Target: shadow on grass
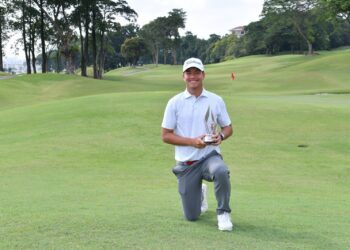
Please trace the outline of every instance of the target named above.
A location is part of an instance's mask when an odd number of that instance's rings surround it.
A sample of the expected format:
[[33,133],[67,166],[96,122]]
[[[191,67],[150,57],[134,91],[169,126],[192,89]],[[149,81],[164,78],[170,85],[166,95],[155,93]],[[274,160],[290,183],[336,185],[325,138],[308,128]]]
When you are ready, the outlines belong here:
[[[234,228],[232,232],[225,232],[228,233],[232,233],[236,237],[247,237],[253,240],[259,240],[265,242],[276,243],[278,242],[283,243],[290,244],[294,246],[301,245],[306,247],[309,246],[313,248],[319,249],[332,248],[338,248],[342,246],[340,246],[330,239],[321,234],[312,233],[305,228],[285,228],[268,224],[264,225],[254,224],[249,223],[240,221],[235,222],[234,217],[233,220]],[[199,217],[201,218],[196,222],[199,224],[206,227],[208,231],[217,231],[217,217],[215,211],[209,211]],[[317,245],[314,243],[317,242]]]
[[[234,234],[244,236],[268,242],[282,242],[289,243],[294,245],[302,245],[306,247],[311,246],[318,249],[331,248],[335,248],[339,247],[330,239],[325,237],[320,234],[316,234],[306,229],[308,228],[284,228],[277,226],[267,224],[265,225],[256,225],[243,222],[239,222],[235,224]],[[317,242],[317,245],[314,244]]]
[[324,92],[320,92],[305,94],[308,95],[346,95],[350,94],[350,91],[346,90],[342,91],[334,91]]

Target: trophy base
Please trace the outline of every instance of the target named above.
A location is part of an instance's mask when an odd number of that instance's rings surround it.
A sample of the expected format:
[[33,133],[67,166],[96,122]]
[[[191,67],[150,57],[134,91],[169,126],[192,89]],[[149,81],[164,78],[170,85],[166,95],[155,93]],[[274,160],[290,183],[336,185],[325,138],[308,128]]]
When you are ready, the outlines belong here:
[[203,140],[206,144],[210,144],[214,143],[214,140],[211,135],[206,135],[203,139]]

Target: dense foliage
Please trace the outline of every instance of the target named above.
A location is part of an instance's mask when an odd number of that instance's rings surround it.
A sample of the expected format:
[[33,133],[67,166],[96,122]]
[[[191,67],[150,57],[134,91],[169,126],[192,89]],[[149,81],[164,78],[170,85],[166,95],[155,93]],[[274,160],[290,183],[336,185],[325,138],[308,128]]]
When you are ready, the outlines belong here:
[[[17,44],[25,53],[27,73],[36,73],[36,65],[41,62],[42,72],[51,71],[72,73],[79,68],[82,76],[87,76],[87,67],[92,65],[94,78],[102,78],[103,73],[107,70],[128,65],[135,65],[139,63],[168,64],[180,64],[187,58],[192,56],[201,58],[205,63],[214,63],[242,56],[258,54],[303,53],[310,55],[314,54],[316,50],[327,50],[350,44],[350,0],[265,0],[260,20],[244,25],[244,35],[237,37],[234,32],[221,36],[212,33],[208,39],[201,39],[191,32],[187,32],[184,36],[180,36],[179,30],[185,28],[186,22],[186,12],[181,9],[172,9],[167,16],[158,17],[140,28],[136,23],[137,14],[128,4],[125,0],[76,0],[70,1],[48,0],[32,0],[28,1],[20,0],[0,0],[0,55],[4,54],[3,47],[9,37],[10,31],[14,31],[22,35]],[[127,25],[123,26],[116,20],[118,16],[131,22]],[[1,55],[0,57],[0,71],[4,71]]]

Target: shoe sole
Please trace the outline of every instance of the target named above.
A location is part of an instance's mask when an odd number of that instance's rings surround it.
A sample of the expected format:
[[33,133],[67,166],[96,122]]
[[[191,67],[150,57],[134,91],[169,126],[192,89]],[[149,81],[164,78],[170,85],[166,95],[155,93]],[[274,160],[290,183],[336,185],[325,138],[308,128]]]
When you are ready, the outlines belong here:
[[221,231],[232,231],[233,227],[226,228],[220,227],[217,228]]

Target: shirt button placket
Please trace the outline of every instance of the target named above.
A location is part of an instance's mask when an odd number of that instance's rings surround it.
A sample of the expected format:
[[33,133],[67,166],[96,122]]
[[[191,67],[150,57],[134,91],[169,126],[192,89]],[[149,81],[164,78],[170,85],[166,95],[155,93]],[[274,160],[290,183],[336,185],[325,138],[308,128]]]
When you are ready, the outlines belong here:
[[199,136],[195,133],[198,133],[196,124],[198,121],[194,118],[197,117],[196,112],[198,112],[199,98],[195,98],[195,99],[192,106],[192,121],[191,130],[191,134],[196,137]]

